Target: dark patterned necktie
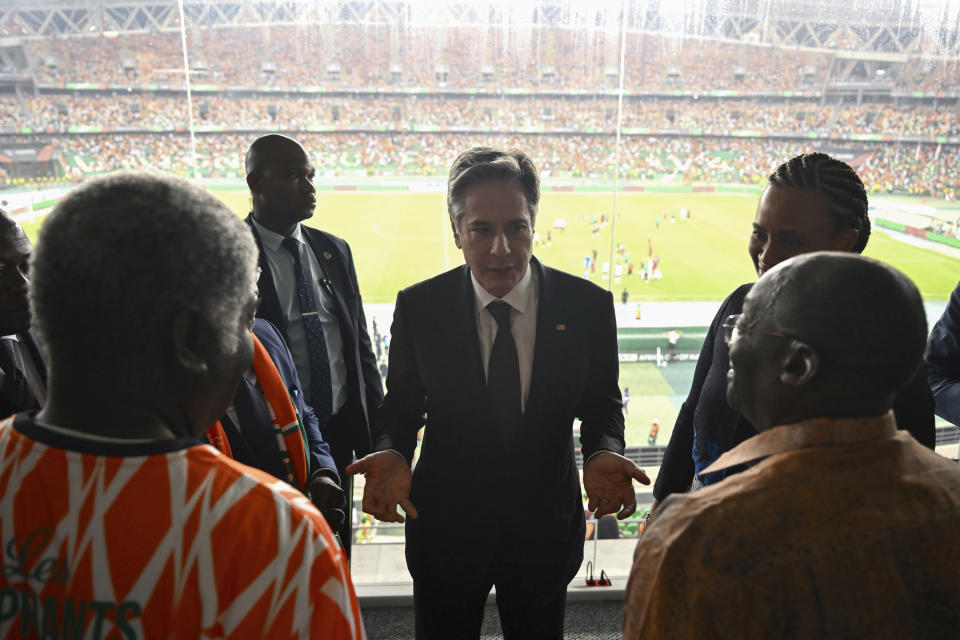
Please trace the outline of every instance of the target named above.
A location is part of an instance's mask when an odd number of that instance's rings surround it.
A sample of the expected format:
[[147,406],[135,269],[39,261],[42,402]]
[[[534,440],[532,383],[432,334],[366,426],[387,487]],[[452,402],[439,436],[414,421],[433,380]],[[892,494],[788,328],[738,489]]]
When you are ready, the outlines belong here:
[[4,374],[2,389],[2,393],[9,403],[15,407],[17,412],[40,408],[30,388],[24,372],[24,364],[14,340],[4,339],[0,341],[0,367]]
[[512,334],[510,321],[511,307],[508,303],[501,301],[493,301],[486,307],[498,324],[498,331],[491,350],[488,366],[487,385],[498,426],[506,443],[512,442],[522,423],[521,394],[521,383],[517,348]]
[[309,400],[318,418],[321,428],[328,423],[332,415],[332,387],[329,357],[322,323],[317,311],[312,288],[306,274],[301,257],[300,243],[292,237],[286,237],[281,244],[294,256],[297,282],[297,291],[307,342],[310,364],[310,373],[311,379]]

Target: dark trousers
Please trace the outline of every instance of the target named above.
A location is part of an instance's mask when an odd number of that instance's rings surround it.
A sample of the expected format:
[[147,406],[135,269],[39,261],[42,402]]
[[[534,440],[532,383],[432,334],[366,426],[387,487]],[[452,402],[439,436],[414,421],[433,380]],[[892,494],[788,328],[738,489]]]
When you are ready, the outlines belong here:
[[349,430],[351,426],[349,420],[344,418],[342,414],[338,413],[331,418],[327,425],[321,428],[321,433],[325,442],[329,445],[340,479],[340,485],[346,495],[346,514],[343,525],[335,532],[338,536],[349,561],[351,555],[353,504],[353,478],[344,471],[354,460],[353,447]]
[[437,563],[430,563],[439,570],[418,571],[419,576],[414,578],[414,599],[416,640],[477,640],[480,636],[486,600],[491,588],[496,586],[496,601],[505,640],[559,640],[563,638],[567,583],[545,578],[542,573],[530,568],[498,561],[492,567],[458,571],[455,564],[446,565],[447,570],[442,570]]

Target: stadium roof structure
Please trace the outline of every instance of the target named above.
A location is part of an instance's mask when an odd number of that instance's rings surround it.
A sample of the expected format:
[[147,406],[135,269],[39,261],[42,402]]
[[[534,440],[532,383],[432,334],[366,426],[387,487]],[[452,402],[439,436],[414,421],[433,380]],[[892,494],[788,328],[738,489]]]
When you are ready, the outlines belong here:
[[[185,23],[192,27],[207,28],[285,24],[304,24],[491,25],[534,28],[611,29],[738,41],[754,44],[848,50],[888,54],[931,55],[953,58],[960,56],[960,6],[947,0],[706,0],[691,3],[669,0],[464,0],[452,2],[428,0],[186,0],[181,4]],[[176,0],[36,0],[28,4],[20,0],[0,0],[0,36],[27,39],[57,36],[110,34],[181,29],[181,7]]]

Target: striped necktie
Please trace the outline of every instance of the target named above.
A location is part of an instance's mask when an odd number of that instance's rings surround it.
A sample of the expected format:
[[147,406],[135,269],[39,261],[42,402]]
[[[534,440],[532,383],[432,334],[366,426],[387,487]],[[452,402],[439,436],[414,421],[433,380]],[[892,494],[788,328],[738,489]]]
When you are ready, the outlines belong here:
[[297,293],[308,346],[311,382],[309,392],[309,400],[318,418],[321,428],[328,423],[332,415],[332,388],[330,362],[323,328],[314,299],[313,290],[307,277],[301,256],[301,243],[291,237],[287,237],[281,243],[294,257],[297,282]]

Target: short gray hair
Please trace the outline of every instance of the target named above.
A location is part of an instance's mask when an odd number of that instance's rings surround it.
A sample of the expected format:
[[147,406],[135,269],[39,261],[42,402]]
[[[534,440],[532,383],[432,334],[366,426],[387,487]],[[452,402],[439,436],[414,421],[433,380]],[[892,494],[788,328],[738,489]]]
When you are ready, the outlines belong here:
[[207,320],[213,344],[226,351],[235,348],[236,334],[228,329],[236,326],[252,291],[258,253],[250,230],[223,202],[186,180],[151,172],[122,172],[86,183],[70,193],[50,214],[40,232],[31,269],[31,301],[36,322],[53,357],[122,373],[130,365],[135,370],[164,347],[163,334],[176,315],[184,309],[194,309]]
[[458,155],[451,167],[448,180],[447,205],[450,217],[457,229],[464,210],[465,194],[469,187],[475,184],[488,181],[515,182],[519,183],[526,200],[531,222],[535,222],[540,194],[540,182],[536,168],[529,156],[523,152],[515,149],[505,151],[489,147],[480,146],[469,149]]

